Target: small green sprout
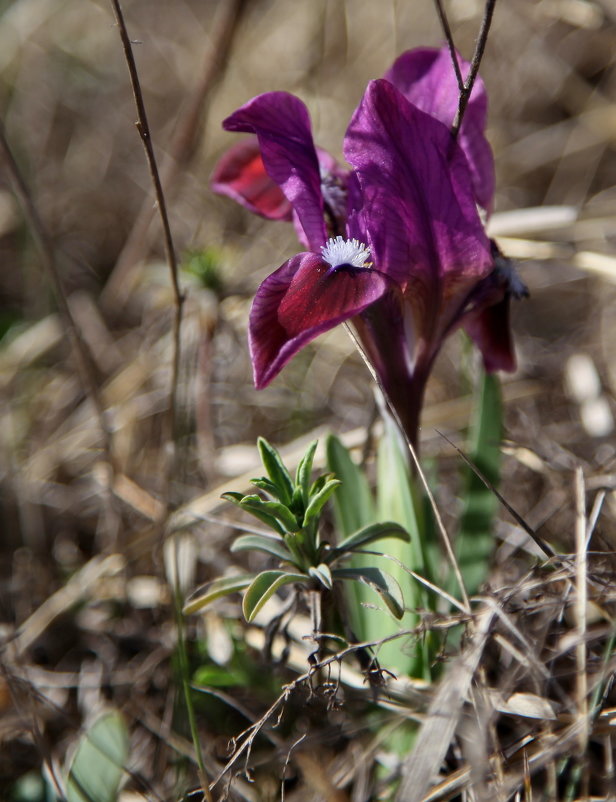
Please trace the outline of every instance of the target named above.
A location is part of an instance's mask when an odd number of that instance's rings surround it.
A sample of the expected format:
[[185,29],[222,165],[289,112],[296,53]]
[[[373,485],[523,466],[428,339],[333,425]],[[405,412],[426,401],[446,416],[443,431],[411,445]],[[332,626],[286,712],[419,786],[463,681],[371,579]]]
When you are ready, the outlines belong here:
[[267,475],[250,481],[263,495],[228,492],[222,496],[257,518],[271,530],[267,533],[240,535],[230,548],[233,552],[260,551],[277,560],[277,567],[254,575],[228,576],[216,579],[195,592],[184,608],[185,613],[196,612],[220,597],[243,590],[243,612],[247,621],[252,621],[268,600],[278,589],[287,584],[298,585],[309,590],[330,591],[337,580],[362,582],[376,591],[394,616],[400,619],[404,613],[404,600],[398,581],[377,567],[340,567],[339,563],[349,556],[382,539],[392,537],[409,542],[409,535],[403,527],[393,522],[377,523],[363,527],[334,546],[321,539],[319,527],[321,516],[326,503],[342,483],[330,473],[323,474],[311,481],[312,470],[317,441],[311,443],[299,464],[293,479],[276,449],[263,438],[258,439],[258,448]]

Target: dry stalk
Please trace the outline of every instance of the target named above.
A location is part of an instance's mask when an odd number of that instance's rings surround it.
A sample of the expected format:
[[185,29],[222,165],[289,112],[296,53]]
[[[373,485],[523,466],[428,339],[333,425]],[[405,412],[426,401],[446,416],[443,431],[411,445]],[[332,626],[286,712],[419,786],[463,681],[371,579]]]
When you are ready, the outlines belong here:
[[174,300],[172,373],[169,394],[168,413],[166,419],[166,432],[163,438],[163,459],[164,463],[162,496],[167,510],[170,503],[170,487],[176,464],[177,454],[175,436],[176,412],[181,351],[181,329],[184,298],[180,285],[178,267],[165,199],[153,145],[144,101],[132,48],[119,0],[111,0],[120,34],[131,83],[138,118],[136,126],[143,145],[154,190],[162,227],[164,246],[172,284]]
[[[578,744],[580,761],[584,761],[589,739],[589,720],[586,634],[587,630],[587,608],[588,600],[586,538],[587,528],[584,479],[582,468],[578,467],[575,473],[575,492],[576,512],[575,541],[576,555],[575,559],[576,575],[575,580],[576,592],[574,609],[577,631],[576,656],[576,685],[577,709],[580,725]],[[582,795],[585,800],[588,795],[588,770],[582,763],[582,781],[583,789]]]
[[[211,29],[211,46],[206,53],[200,78],[184,109],[180,111],[179,119],[160,167],[161,182],[168,196],[176,187],[182,175],[181,169],[188,163],[194,151],[205,119],[208,102],[213,89],[223,74],[232,44],[246,5],[246,0],[230,0],[219,5]],[[149,232],[155,211],[149,195],[144,201],[127,240],[117,259],[114,269],[101,296],[101,300],[106,309],[115,310],[123,304],[126,297],[124,290],[136,265],[147,254],[149,246]]]
[[453,141],[457,138],[472,91],[484,53],[487,42],[496,0],[486,0],[480,30],[471,62],[470,70],[467,79],[463,81],[456,53],[456,49],[448,19],[441,0],[435,0],[436,7],[440,22],[447,42],[460,92],[458,107],[451,131]]

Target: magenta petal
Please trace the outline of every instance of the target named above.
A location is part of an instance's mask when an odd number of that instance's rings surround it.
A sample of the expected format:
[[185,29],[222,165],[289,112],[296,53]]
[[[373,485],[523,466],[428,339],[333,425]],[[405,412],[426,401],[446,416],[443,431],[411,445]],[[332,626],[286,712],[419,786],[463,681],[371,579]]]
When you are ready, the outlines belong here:
[[257,137],[253,136],[230,148],[219,161],[212,176],[212,189],[217,193],[228,196],[254,213],[273,220],[292,220],[292,207],[280,188],[270,177],[265,170]]
[[253,367],[255,385],[259,390],[268,384],[301,348],[317,336],[359,313],[385,293],[389,285],[388,280],[376,271],[365,268],[338,267],[334,269],[314,253],[300,253],[285,263],[260,285],[252,305],[249,322],[249,341]]
[[510,323],[510,296],[507,292],[501,301],[481,310],[465,322],[464,328],[482,353],[485,367],[487,371],[492,372],[499,370],[513,372],[517,368]]
[[308,112],[304,104],[296,97],[286,92],[271,92],[255,97],[222,122],[225,130],[249,132],[257,135],[265,168],[270,177],[278,184],[296,212],[306,236],[310,248],[316,250],[326,242],[326,232],[323,214],[323,201],[321,193],[319,163],[312,137]]
[[[439,50],[433,49],[419,49],[406,52],[397,59],[384,77],[390,82],[414,105],[442,122],[448,127],[452,126],[457,112],[459,100],[459,88],[449,51],[444,48]],[[494,167],[491,149],[484,135],[487,113],[487,94],[482,80],[478,77],[474,84],[459,136],[459,142],[468,160],[478,203],[485,209],[491,210],[494,191]],[[464,80],[469,76],[470,64],[458,55],[458,62]]]
[[413,106],[386,80],[371,82],[350,124],[345,141],[345,155],[356,171],[363,197],[363,207],[349,222],[349,234],[369,244],[375,266],[401,286],[413,307],[417,338],[426,339],[437,349],[439,335],[447,329],[472,287],[491,271],[492,264],[489,243],[477,212],[466,160],[458,146],[452,147],[449,131],[442,123]]

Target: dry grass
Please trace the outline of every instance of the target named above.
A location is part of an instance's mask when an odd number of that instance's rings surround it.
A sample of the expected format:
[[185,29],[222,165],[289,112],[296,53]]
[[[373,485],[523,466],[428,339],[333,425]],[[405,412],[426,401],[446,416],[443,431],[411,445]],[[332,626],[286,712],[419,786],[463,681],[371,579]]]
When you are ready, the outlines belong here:
[[[98,0],[21,0],[0,3],[0,68],[3,127],[47,236],[39,249],[4,159],[0,188],[0,326],[0,455],[0,622],[3,645],[0,681],[0,798],[6,798],[17,779],[32,770],[58,776],[67,752],[94,712],[110,702],[124,712],[131,735],[131,773],[123,799],[176,800],[197,783],[194,751],[180,708],[173,601],[163,543],[173,532],[188,531],[180,580],[191,586],[230,567],[228,511],[219,500],[221,489],[240,488],[254,472],[258,433],[282,444],[291,464],[314,433],[334,429],[360,448],[374,411],[368,376],[341,330],[326,336],[297,358],[267,392],[252,389],[245,337],[247,309],[256,284],[295,248],[293,231],[257,220],[209,192],[207,175],[232,137],[220,130],[220,119],[256,93],[284,87],[308,102],[318,142],[338,155],[346,123],[368,79],[381,75],[401,50],[443,40],[433,3],[289,0],[131,2],[126,9],[178,255],[205,248],[222,282],[207,289],[183,272],[185,300],[171,482],[167,442],[173,358],[173,295],[145,159],[134,127],[135,109],[111,4]],[[464,644],[447,658],[454,667],[434,686],[394,682],[378,703],[385,729],[413,717],[425,723],[410,755],[397,761],[387,740],[366,731],[361,717],[373,704],[371,692],[345,660],[335,703],[322,689],[310,692],[300,624],[293,638],[287,671],[262,661],[263,629],[241,627],[234,602],[189,625],[190,657],[197,666],[205,643],[221,663],[232,643],[243,644],[259,678],[197,706],[207,772],[214,778],[228,759],[226,740],[260,718],[276,698],[273,688],[292,683],[252,750],[253,785],[240,776],[228,787],[233,799],[278,799],[284,765],[287,800],[376,800],[396,771],[403,777],[398,799],[616,799],[614,664],[616,489],[614,427],[616,305],[615,8],[611,0],[514,0],[498,4],[482,70],[491,98],[489,135],[496,154],[498,192],[492,229],[507,253],[519,259],[532,298],[514,309],[520,370],[503,381],[508,425],[502,495],[560,556],[548,564],[505,510],[499,517],[493,570],[484,596],[475,601]],[[456,501],[452,476],[460,458],[435,429],[461,443],[470,402],[459,378],[460,342],[442,355],[430,387],[422,434],[424,455],[439,459],[439,504],[451,525]],[[483,5],[473,0],[446,3],[458,47],[470,56]],[[49,261],[58,272],[66,307],[54,300]],[[75,332],[87,357],[77,358]],[[426,626],[447,627],[448,621],[426,620]],[[283,707],[281,725],[268,730]]]

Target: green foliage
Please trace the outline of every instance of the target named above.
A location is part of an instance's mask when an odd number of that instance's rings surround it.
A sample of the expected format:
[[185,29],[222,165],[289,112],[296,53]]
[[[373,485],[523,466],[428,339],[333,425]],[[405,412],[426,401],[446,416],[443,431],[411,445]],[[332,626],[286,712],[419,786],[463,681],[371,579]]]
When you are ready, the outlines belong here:
[[[346,533],[353,527],[361,526],[360,531],[343,541],[340,545],[353,552],[352,565],[355,570],[387,572],[397,588],[402,588],[409,610],[400,610],[400,623],[392,622],[391,617],[371,604],[366,585],[352,587],[351,613],[356,634],[359,638],[372,641],[395,634],[401,627],[411,629],[418,624],[419,618],[414,609],[429,604],[425,593],[410,576],[407,569],[425,574],[424,544],[421,535],[423,531],[416,514],[417,505],[407,459],[401,448],[399,436],[393,422],[386,422],[386,429],[378,450],[376,500],[371,492],[366,475],[353,461],[347,450],[334,435],[327,440],[328,466],[344,479],[342,489],[334,498],[336,519]],[[401,648],[401,641],[394,640],[381,646],[378,654],[380,662],[388,667],[417,677],[429,674],[429,658],[419,645],[415,648]],[[384,556],[360,553],[372,544],[371,529],[378,518],[385,518],[392,522],[389,530],[380,530],[378,551]],[[394,591],[386,603],[390,610],[389,602],[397,597]],[[399,538],[398,532],[405,532],[405,538]],[[361,545],[357,541],[367,538]]]
[[366,475],[353,461],[348,451],[339,439],[332,434],[327,438],[326,445],[327,464],[329,468],[343,484],[334,497],[334,515],[338,530],[346,537],[360,529],[374,523],[377,519],[376,508]]
[[[348,558],[365,546],[386,539],[409,541],[409,536],[402,526],[392,522],[376,523],[348,532],[339,544],[333,547],[321,539],[319,526],[325,503],[344,486],[332,473],[322,474],[311,482],[312,466],[317,445],[316,441],[310,445],[298,466],[294,480],[284,464],[277,450],[263,438],[259,438],[258,447],[267,476],[254,478],[252,482],[265,496],[227,492],[223,497],[257,518],[271,529],[269,533],[240,535],[231,546],[232,551],[259,551],[275,558],[280,565],[277,569],[264,571],[255,576],[245,575],[219,578],[197,591],[184,607],[184,613],[196,612],[220,597],[236,591],[244,591],[243,610],[246,619],[251,622],[265,604],[278,589],[288,584],[322,592],[331,591],[335,580],[349,580],[366,585],[378,594],[395,617],[400,618],[405,610],[399,583],[382,569],[371,566],[354,566],[349,569],[334,567],[338,562]],[[343,452],[338,451],[340,458],[344,460]]]
[[[493,548],[492,524],[498,504],[497,498],[472,469],[468,465],[465,469],[465,481],[464,504],[456,546],[456,554],[467,591],[472,596],[487,578],[490,558]],[[498,485],[500,471],[500,446],[502,434],[502,406],[499,381],[496,376],[483,372],[476,391],[476,399],[469,434],[469,459],[492,485]]]
[[196,277],[201,285],[206,288],[219,295],[223,292],[223,281],[221,275],[221,255],[216,249],[210,248],[200,250],[188,251],[184,256],[182,264],[182,268],[188,273]]
[[112,802],[116,800],[126,761],[128,756],[129,744],[128,732],[123,718],[118,711],[112,710],[101,715],[82,736],[67,771],[66,792],[67,802]]

